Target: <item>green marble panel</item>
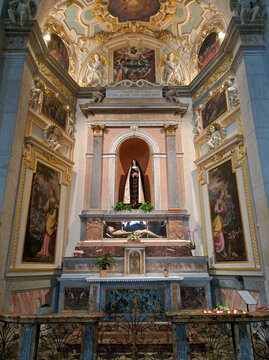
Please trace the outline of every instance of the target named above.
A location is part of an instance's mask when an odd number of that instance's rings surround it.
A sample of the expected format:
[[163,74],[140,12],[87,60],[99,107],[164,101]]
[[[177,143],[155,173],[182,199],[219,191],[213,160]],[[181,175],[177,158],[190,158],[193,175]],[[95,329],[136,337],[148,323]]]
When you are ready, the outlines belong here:
[[67,8],[64,13],[66,17],[65,20],[65,22],[69,29],[70,30],[74,29],[77,35],[85,35],[85,30],[82,25],[81,25],[76,21],[77,15],[79,11],[79,7],[74,4],[73,4]]
[[191,4],[190,4],[189,8],[191,13],[190,21],[189,21],[183,26],[182,27],[182,34],[190,34],[193,29],[197,29],[203,19],[202,15],[204,11],[203,10],[200,6],[200,5],[195,2]]
[[138,308],[138,312],[142,314],[151,314],[160,312],[164,312],[166,309],[165,298],[166,300],[165,288],[130,288],[116,289],[107,288],[105,291],[105,313],[129,314],[134,313],[136,304],[137,303]]

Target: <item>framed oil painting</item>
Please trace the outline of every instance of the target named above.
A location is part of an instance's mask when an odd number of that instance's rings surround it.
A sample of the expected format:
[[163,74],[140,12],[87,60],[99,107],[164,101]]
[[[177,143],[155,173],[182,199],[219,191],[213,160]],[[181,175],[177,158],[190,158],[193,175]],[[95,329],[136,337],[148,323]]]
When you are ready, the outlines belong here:
[[198,69],[199,71],[203,69],[216,53],[219,49],[220,43],[218,35],[216,32],[211,32],[205,39],[202,44],[198,54]]
[[233,172],[231,160],[230,160],[209,171],[209,181],[208,188],[210,205],[212,233],[213,239],[213,247],[216,262],[247,261],[247,255],[244,235],[242,218],[239,200],[236,176],[234,172]]
[[160,0],[109,0],[108,11],[113,17],[117,18],[119,22],[134,21],[143,21],[148,22],[150,21],[150,17],[154,15],[159,11],[160,7]]
[[163,238],[167,238],[167,230],[166,232],[167,225],[166,221],[142,221],[139,220],[135,221],[103,221],[103,239],[116,238],[128,238],[129,235],[134,234],[138,235],[141,239],[150,238],[156,238],[154,239]]
[[58,124],[61,128],[65,130],[66,128],[67,118],[68,112],[64,109],[64,105],[55,98],[52,94],[48,93],[44,93],[43,95],[43,99],[42,108],[41,110],[43,114]]
[[143,48],[131,47],[129,48],[122,48],[114,51],[114,83],[117,83],[123,80],[130,80],[134,82],[140,79],[143,79],[153,83],[155,82],[155,53],[153,49]]
[[65,45],[61,38],[58,35],[54,34],[50,34],[50,39],[47,44],[49,52],[66,71],[68,71],[69,65],[69,59],[67,50]]
[[60,173],[52,168],[38,161],[36,171],[33,175],[32,180],[29,206],[28,211],[26,230],[23,249],[22,262],[54,262],[56,245],[58,222],[60,191]]
[[205,128],[209,125],[221,115],[225,112],[227,111],[227,103],[225,90],[222,90],[224,91],[218,93],[215,95],[207,102],[202,110],[202,116],[203,128]]

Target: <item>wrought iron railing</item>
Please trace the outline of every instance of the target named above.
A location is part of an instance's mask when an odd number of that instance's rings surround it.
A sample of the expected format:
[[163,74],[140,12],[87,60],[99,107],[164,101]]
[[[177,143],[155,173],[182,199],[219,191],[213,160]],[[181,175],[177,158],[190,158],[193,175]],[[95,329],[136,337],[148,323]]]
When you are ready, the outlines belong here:
[[0,359],[17,360],[47,360],[58,359],[103,360],[107,359],[116,360],[135,359],[164,360],[201,360],[232,360],[236,359],[249,360],[269,359],[269,313],[264,311],[242,314],[205,314],[201,311],[186,311],[164,314],[157,305],[151,314],[141,313],[137,305],[134,301],[132,311],[127,314],[120,314],[110,311],[105,314],[53,314],[44,316],[9,314],[0,314]]

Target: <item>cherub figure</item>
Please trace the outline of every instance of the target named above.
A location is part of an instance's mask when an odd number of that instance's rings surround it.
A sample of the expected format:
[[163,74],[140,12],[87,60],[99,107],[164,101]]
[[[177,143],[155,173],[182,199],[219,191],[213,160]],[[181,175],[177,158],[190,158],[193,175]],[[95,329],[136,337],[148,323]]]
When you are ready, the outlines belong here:
[[99,84],[106,83],[106,74],[105,67],[99,55],[96,53],[93,58],[87,65],[85,76],[88,85],[92,85],[95,83]]
[[167,56],[167,58],[165,62],[165,66],[163,76],[163,82],[167,85],[170,83],[175,83],[178,85],[182,83],[183,79],[182,71],[180,62],[176,62],[174,59],[174,55],[175,54],[171,53]]
[[8,14],[10,19],[13,24],[17,24],[17,18],[20,20],[18,21],[20,26],[23,27],[27,20],[32,20],[33,18],[36,14],[37,8],[35,2],[31,0],[11,0],[9,3]]
[[31,90],[31,93],[32,107],[34,111],[38,111],[40,103],[41,88],[41,84],[39,80],[35,79],[37,80],[34,80],[34,85]]
[[[244,25],[249,18],[250,18],[251,23],[255,21],[259,13],[261,8],[260,4],[260,0],[239,0],[237,1],[236,14],[238,16],[240,16],[242,26],[243,25]],[[233,0],[230,0],[231,11],[235,9],[234,8]]]

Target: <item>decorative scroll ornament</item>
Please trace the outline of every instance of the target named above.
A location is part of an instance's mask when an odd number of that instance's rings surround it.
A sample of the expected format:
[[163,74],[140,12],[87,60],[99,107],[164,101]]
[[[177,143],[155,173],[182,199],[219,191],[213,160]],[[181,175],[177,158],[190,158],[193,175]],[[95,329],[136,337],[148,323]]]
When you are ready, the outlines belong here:
[[89,103],[101,103],[103,101],[104,97],[105,96],[103,92],[99,90],[93,90],[95,91],[91,91],[89,101]]
[[59,152],[63,143],[63,136],[62,132],[58,126],[54,125],[49,125],[44,129],[43,134],[43,138],[47,145],[55,151],[57,151]]
[[210,151],[211,150],[212,150],[219,146],[223,141],[225,137],[225,129],[222,124],[218,123],[216,123],[208,127],[206,134],[207,145]]
[[233,54],[231,53],[225,60],[221,65],[210,77],[194,94],[193,97],[193,101],[195,101],[203,95],[217,80],[219,80],[222,75],[223,75],[230,69],[233,58]]
[[[94,5],[92,9],[92,14],[101,22],[106,22],[113,32],[116,32],[120,30],[125,30],[129,28],[132,32],[137,32],[139,28],[147,28],[153,30],[155,30],[160,22],[168,21],[171,18],[176,15],[177,11],[177,7],[174,0],[159,0],[160,6],[159,10],[149,17],[149,21],[146,21],[141,18],[141,14],[137,12],[137,20],[134,20],[131,18],[120,22],[120,18],[115,15],[117,14],[112,15],[109,10],[109,0],[96,0]],[[120,11],[122,12],[122,8]]]
[[74,104],[76,104],[76,98],[71,92],[47,67],[37,58],[35,58],[39,71],[57,88],[59,92],[60,92],[69,100]]
[[96,136],[102,136],[103,134],[103,132],[106,126],[104,125],[97,125],[93,124],[92,123],[91,128],[93,131],[93,135]]
[[166,135],[170,136],[175,135],[176,135],[176,131],[178,127],[178,125],[176,124],[168,124],[170,125],[165,124],[164,126],[163,124],[164,130],[165,128]]

